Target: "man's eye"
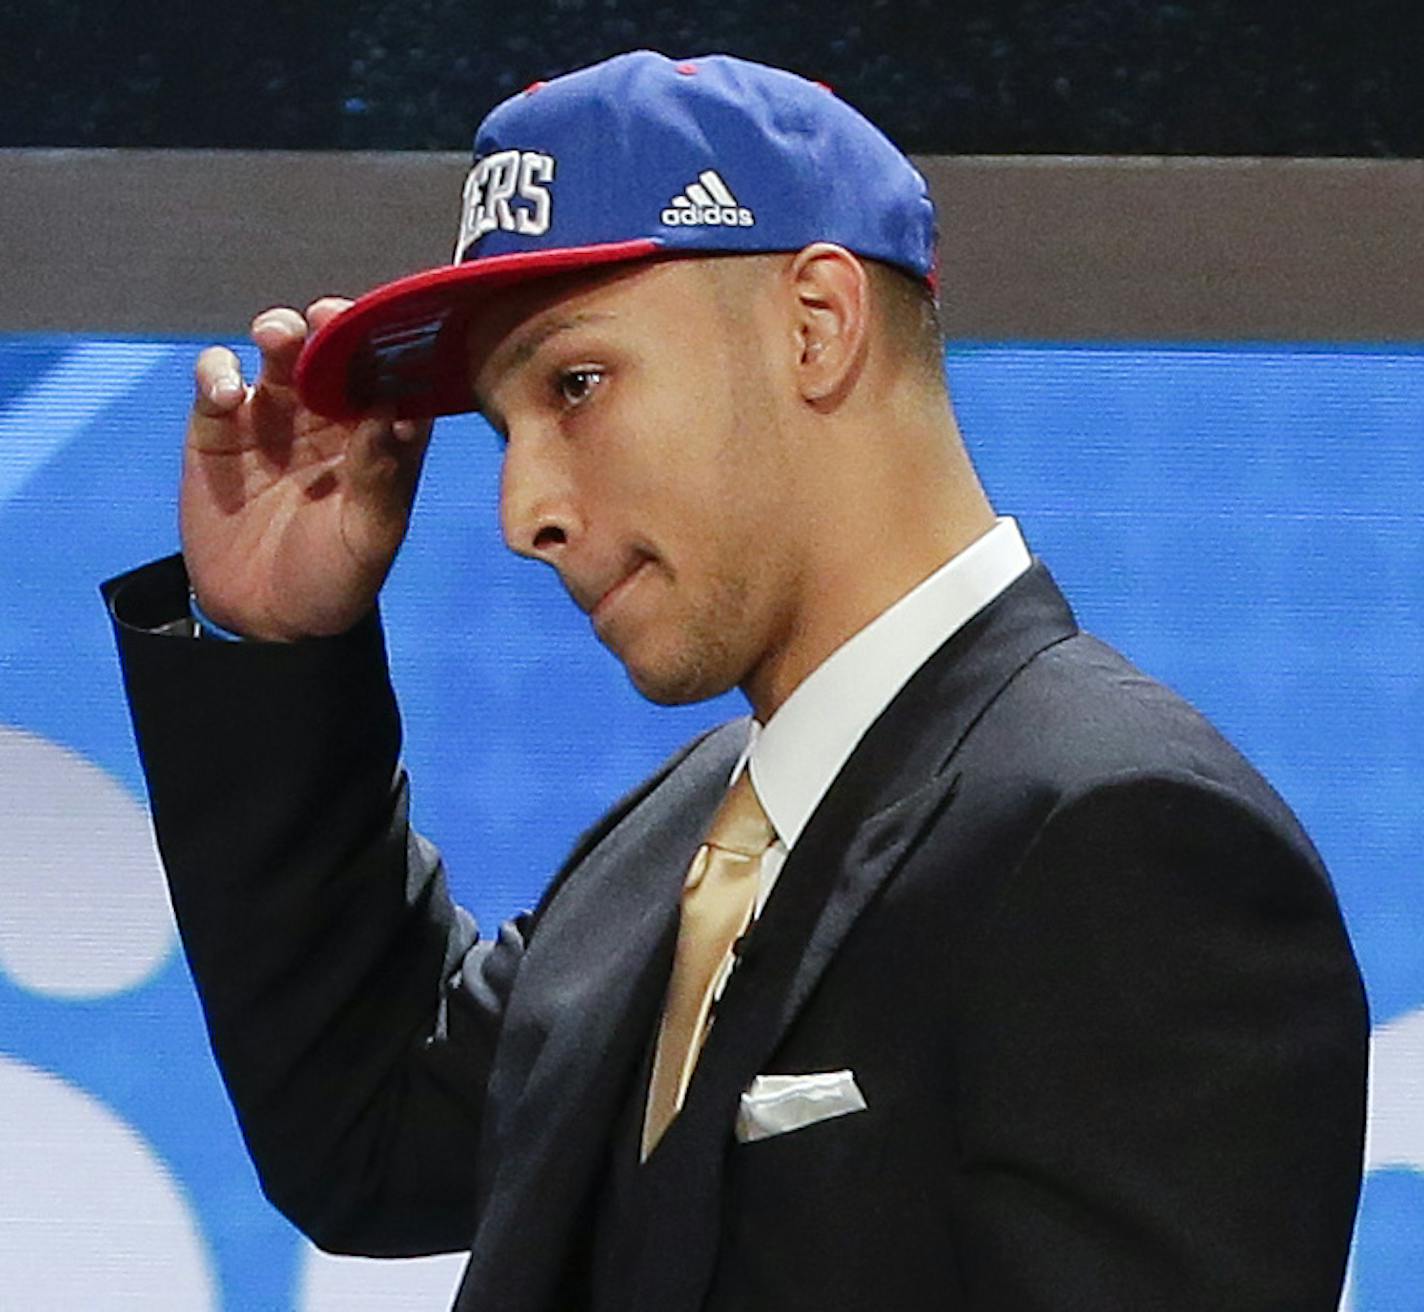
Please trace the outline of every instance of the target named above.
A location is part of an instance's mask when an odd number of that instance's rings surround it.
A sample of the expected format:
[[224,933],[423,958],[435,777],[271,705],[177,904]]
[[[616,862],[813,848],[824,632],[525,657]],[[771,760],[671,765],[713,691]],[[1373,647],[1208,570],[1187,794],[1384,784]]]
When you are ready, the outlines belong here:
[[604,376],[602,370],[591,368],[575,368],[561,371],[558,378],[558,391],[561,399],[567,406],[576,406],[585,402],[601,382]]

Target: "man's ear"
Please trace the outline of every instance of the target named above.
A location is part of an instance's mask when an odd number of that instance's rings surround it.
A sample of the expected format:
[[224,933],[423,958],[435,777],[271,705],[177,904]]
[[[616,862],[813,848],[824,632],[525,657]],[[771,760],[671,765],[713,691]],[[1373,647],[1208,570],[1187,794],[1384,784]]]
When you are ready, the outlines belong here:
[[860,260],[842,247],[819,241],[797,252],[787,270],[793,300],[794,345],[797,353],[794,365],[798,388],[803,399],[818,408],[833,408],[846,395],[861,371],[869,342],[870,294],[868,274]]

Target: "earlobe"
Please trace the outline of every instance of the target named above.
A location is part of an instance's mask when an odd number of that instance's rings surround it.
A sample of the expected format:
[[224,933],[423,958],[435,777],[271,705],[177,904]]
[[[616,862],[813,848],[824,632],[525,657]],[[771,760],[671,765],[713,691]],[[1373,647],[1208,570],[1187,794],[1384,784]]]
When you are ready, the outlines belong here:
[[797,253],[789,269],[794,301],[798,353],[796,368],[798,388],[804,400],[816,408],[834,408],[845,398],[860,372],[868,339],[869,297],[868,277],[860,260],[843,248],[829,243],[816,243]]

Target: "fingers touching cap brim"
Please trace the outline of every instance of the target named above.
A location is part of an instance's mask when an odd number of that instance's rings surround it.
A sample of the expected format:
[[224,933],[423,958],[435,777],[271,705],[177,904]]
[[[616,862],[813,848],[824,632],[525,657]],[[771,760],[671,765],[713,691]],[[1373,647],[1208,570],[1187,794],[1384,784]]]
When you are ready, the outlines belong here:
[[466,331],[481,302],[494,291],[522,282],[599,266],[648,258],[659,253],[659,243],[649,238],[631,241],[497,256],[416,273],[373,289],[319,326],[306,343],[296,367],[296,382],[302,403],[312,411],[340,421],[353,421],[378,409],[401,419],[422,419],[474,409],[465,350]]

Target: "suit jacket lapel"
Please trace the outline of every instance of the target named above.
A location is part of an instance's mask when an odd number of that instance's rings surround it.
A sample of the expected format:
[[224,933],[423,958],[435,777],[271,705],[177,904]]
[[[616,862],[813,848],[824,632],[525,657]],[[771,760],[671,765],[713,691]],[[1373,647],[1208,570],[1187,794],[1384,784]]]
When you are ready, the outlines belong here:
[[729,989],[722,1010],[728,1064],[747,1077],[735,1090],[739,1096],[804,1005],[842,941],[884,882],[900,869],[925,831],[951,807],[960,781],[952,766],[956,750],[981,715],[1023,666],[1048,647],[1078,632],[1070,609],[1043,567],[1038,564],[952,637],[917,672],[869,729],[813,814],[781,874],[776,891],[744,954],[746,1002]]
[[775,892],[748,943],[719,1012],[723,1036],[716,1049],[708,1042],[708,1071],[729,1066],[737,1095],[757,1072],[806,1001],[843,939],[886,880],[901,867],[927,829],[951,808],[958,783],[952,764],[959,744],[990,703],[1024,665],[1043,650],[1077,631],[1073,616],[1042,566],[1036,566],[949,640],[917,672],[867,732],[813,814],[782,872]]
[[747,737],[743,721],[718,730],[622,817],[550,899],[523,960],[500,1035],[500,1059],[491,1080],[481,1164],[486,1202],[457,1307],[498,1306],[508,1311],[543,1308],[561,1273],[554,1255],[568,1252],[572,1227],[590,1189],[662,997],[675,940],[679,899],[685,872]]
[[[867,732],[813,814],[779,876],[777,887],[744,947],[688,1092],[686,1104],[647,1165],[643,1209],[643,1253],[630,1307],[656,1312],[689,1312],[701,1305],[715,1260],[722,1162],[742,1090],[760,1073],[858,918],[890,877],[903,865],[929,827],[951,809],[958,784],[953,755],[973,724],[1018,671],[1043,650],[1077,632],[1071,611],[1041,565],[1036,565],[953,637],[917,672]],[[655,1261],[657,1252],[678,1251],[677,1262]]]

